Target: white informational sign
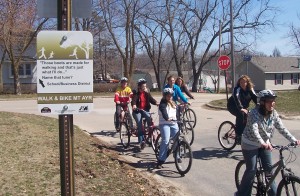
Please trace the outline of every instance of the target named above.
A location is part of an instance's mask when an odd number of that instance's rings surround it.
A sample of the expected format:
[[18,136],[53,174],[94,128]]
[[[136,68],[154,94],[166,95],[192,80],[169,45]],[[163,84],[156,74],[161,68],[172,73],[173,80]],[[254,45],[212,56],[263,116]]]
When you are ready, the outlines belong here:
[[90,32],[84,31],[41,31],[37,36],[37,82],[38,108],[41,113],[58,114],[71,114],[86,113],[91,111],[93,107],[93,38]]

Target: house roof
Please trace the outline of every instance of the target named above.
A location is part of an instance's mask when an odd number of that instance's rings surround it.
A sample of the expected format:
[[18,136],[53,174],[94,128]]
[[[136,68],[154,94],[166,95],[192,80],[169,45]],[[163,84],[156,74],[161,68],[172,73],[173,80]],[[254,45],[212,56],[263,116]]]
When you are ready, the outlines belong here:
[[[300,73],[300,67],[299,69],[300,63],[300,58],[298,57],[252,57],[251,62],[253,64],[266,73]],[[242,62],[240,65],[243,63],[245,63],[246,62]],[[299,59],[299,63],[298,61]]]

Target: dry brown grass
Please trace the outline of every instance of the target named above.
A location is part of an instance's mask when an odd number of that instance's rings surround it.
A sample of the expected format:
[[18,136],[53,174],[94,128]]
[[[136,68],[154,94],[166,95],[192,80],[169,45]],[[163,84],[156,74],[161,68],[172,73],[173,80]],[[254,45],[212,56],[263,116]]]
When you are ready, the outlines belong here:
[[[0,188],[0,195],[60,195],[60,174],[59,151],[58,124],[58,120],[34,115],[0,112]],[[74,135],[75,185],[76,195],[126,195],[130,196],[135,195],[167,195],[159,187],[160,185],[153,178],[146,177],[130,166],[118,160],[118,156],[117,152],[110,150],[109,147],[101,143],[98,139],[91,137],[82,131],[75,127]]]

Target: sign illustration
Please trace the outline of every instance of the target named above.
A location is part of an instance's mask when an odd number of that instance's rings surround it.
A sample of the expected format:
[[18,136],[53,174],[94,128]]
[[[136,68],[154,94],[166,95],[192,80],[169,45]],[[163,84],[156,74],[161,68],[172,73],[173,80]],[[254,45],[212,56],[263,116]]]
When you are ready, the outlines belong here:
[[87,113],[93,108],[93,38],[90,32],[83,31],[41,31],[37,36],[37,83],[38,105],[40,113],[63,114]]

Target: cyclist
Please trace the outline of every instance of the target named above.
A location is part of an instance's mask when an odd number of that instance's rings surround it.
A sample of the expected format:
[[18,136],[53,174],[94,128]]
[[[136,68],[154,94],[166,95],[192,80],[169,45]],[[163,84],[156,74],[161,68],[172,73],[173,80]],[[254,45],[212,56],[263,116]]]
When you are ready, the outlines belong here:
[[[242,136],[242,141],[241,145],[242,151],[246,165],[246,169],[244,174],[242,178],[241,184],[238,191],[238,195],[242,196],[246,196],[251,195],[251,190],[256,171],[257,158],[258,154],[261,160],[264,170],[271,174],[272,170],[272,146],[270,142],[270,138],[272,137],[275,128],[286,138],[291,142],[297,142],[298,146],[300,144],[300,140],[297,140],[284,126],[276,110],[274,109],[275,105],[275,98],[277,97],[272,90],[263,90],[258,93],[258,98],[257,102],[259,103],[254,109],[249,112],[248,117],[247,124],[245,128],[244,132]],[[274,181],[268,193],[271,195],[276,195],[276,185]]]
[[[133,94],[131,88],[127,86],[128,84],[128,80],[126,77],[122,77],[120,80],[120,86],[117,87],[115,94],[114,101],[116,104],[116,117],[117,115],[116,122],[116,127],[120,127],[119,126],[119,119],[118,117],[120,116],[122,108],[127,111],[128,103],[130,103],[130,98],[132,98]],[[119,129],[119,128],[117,128],[117,132],[121,131]],[[128,117],[131,118],[131,117],[132,116]]]
[[188,103],[188,101],[184,95],[183,94],[180,88],[180,87],[175,84],[175,80],[174,76],[170,75],[172,76],[169,76],[167,80],[168,80],[168,84],[166,84],[164,88],[171,88],[173,91],[173,101],[178,102],[180,98],[181,102]]
[[149,127],[151,124],[150,120],[151,121],[149,112],[151,107],[151,104],[156,105],[158,105],[158,102],[153,98],[148,90],[146,85],[147,81],[143,78],[140,78],[137,83],[137,88],[138,86],[137,92],[134,92],[132,100],[132,102],[133,116],[136,122],[138,130],[138,141],[140,145],[140,149],[143,150],[145,147],[145,142],[143,137],[142,122],[142,118],[145,118]]
[[236,128],[237,140],[240,145],[240,139],[246,124],[246,119],[248,111],[249,104],[251,100],[256,104],[257,104],[257,97],[255,92],[253,88],[254,86],[249,76],[245,75],[243,75],[237,80],[237,85],[234,89],[232,93],[232,96],[228,99],[227,108],[229,112],[235,116],[236,116]]
[[180,87],[181,91],[186,94],[189,98],[194,99],[194,97],[190,92],[187,87],[187,86],[184,81],[182,77],[178,77],[175,82],[176,85]]
[[177,123],[172,120],[177,120],[176,115],[177,111],[175,102],[171,100],[174,92],[172,88],[165,88],[163,91],[163,97],[160,102],[159,107],[159,126],[162,139],[160,147],[159,156],[157,166],[158,169],[162,168],[162,164],[164,163],[167,158],[167,154],[169,142],[170,138],[175,136],[179,129]]

